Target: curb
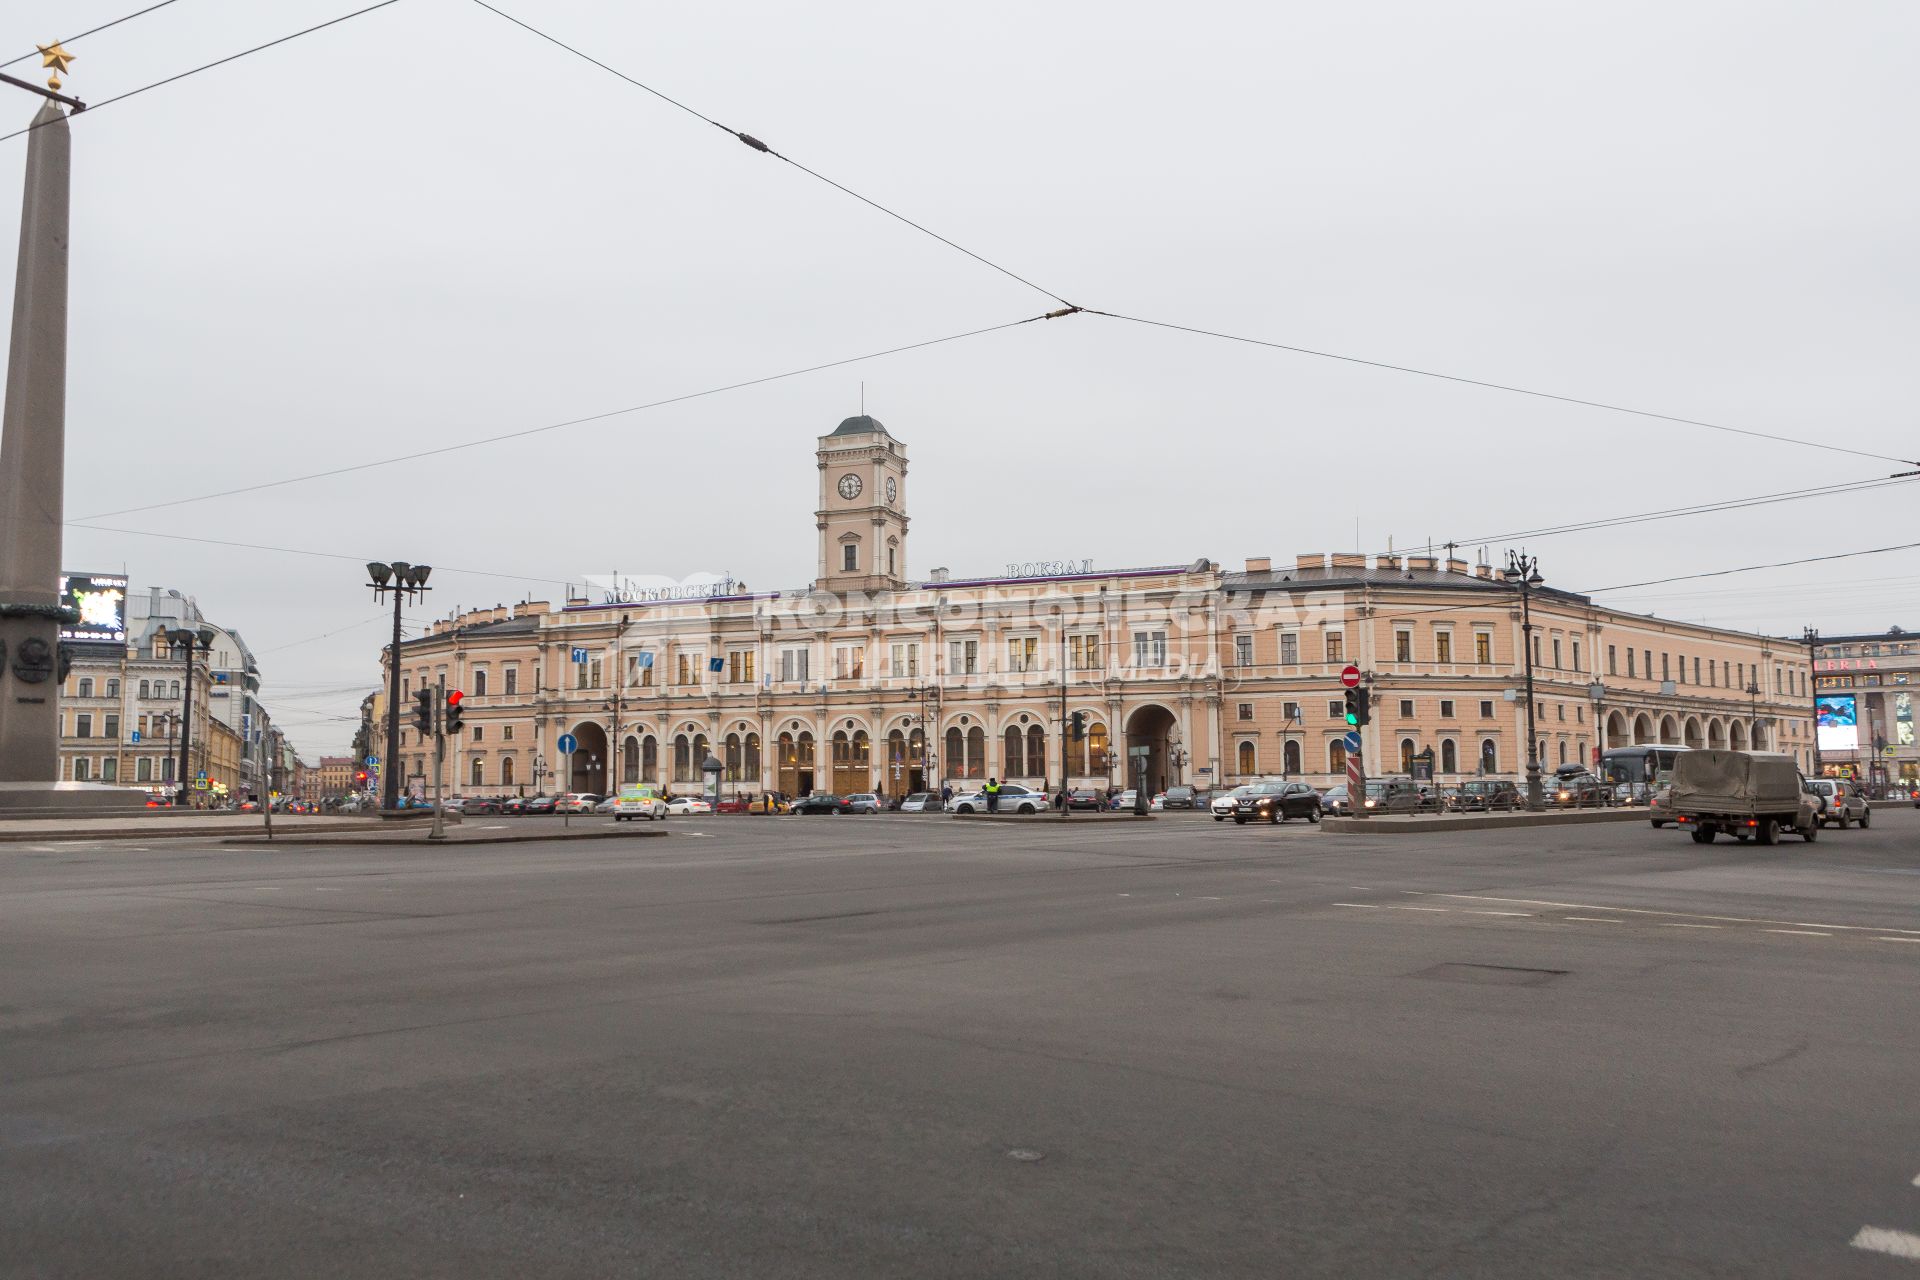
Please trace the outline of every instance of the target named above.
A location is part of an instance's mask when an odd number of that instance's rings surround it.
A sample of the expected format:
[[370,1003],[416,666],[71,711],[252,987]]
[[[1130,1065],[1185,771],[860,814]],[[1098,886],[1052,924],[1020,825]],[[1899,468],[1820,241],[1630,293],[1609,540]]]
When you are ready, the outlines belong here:
[[331,845],[384,847],[405,847],[418,846],[445,847],[601,839],[640,839],[673,835],[671,830],[648,827],[635,829],[624,828],[479,836],[452,836],[441,841],[432,841],[425,832],[409,833],[404,837],[388,834],[317,833],[310,836],[283,836],[268,840],[263,836],[229,837],[219,840],[222,845],[260,847]]
[[1650,821],[1646,809],[1601,809],[1500,815],[1434,816],[1399,815],[1368,818],[1322,818],[1321,830],[1336,834],[1374,833],[1383,835],[1438,834],[1494,829]]

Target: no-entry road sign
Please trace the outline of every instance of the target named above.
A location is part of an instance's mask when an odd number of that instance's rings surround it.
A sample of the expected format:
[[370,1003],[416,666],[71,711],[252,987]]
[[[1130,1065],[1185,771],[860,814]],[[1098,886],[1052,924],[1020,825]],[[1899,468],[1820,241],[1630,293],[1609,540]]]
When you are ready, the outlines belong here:
[[1361,673],[1359,667],[1352,665],[1347,665],[1341,673],[1341,683],[1348,688],[1357,687],[1361,680]]

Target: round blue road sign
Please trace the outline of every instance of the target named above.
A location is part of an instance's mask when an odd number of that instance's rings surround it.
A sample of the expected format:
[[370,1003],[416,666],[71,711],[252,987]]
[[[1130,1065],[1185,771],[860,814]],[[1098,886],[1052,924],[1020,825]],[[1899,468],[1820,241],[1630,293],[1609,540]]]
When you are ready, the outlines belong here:
[[563,754],[573,754],[577,749],[578,743],[576,737],[571,734],[562,734],[558,740],[557,745],[559,752]]

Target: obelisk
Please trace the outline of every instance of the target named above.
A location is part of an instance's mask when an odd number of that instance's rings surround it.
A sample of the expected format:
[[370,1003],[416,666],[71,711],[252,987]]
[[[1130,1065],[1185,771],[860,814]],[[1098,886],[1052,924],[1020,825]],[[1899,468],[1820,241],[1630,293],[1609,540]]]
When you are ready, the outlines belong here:
[[54,783],[59,777],[59,640],[67,333],[70,136],[66,115],[51,99],[36,114],[28,137],[23,206],[3,422],[0,426],[0,646],[0,783]]

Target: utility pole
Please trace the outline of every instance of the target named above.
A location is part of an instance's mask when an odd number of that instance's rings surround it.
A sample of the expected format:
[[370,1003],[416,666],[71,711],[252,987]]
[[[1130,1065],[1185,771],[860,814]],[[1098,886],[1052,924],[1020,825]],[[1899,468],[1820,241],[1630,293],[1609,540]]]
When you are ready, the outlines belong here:
[[1523,552],[1509,551],[1504,578],[1520,592],[1523,615],[1523,650],[1525,665],[1525,683],[1527,740],[1526,761],[1527,805],[1530,812],[1543,809],[1543,793],[1535,718],[1534,673],[1530,600],[1531,591],[1543,581],[1537,570],[1537,557],[1528,556]]
[[1812,708],[1814,713],[1812,720],[1815,732],[1812,753],[1814,777],[1823,776],[1823,767],[1818,738],[1818,677],[1817,654],[1819,635],[1818,630],[1808,625],[1803,631],[1803,638],[1807,646],[1809,662],[1809,695],[1813,701]]

